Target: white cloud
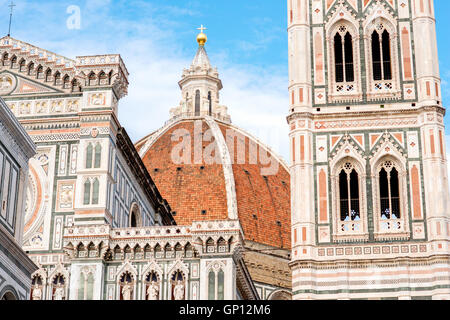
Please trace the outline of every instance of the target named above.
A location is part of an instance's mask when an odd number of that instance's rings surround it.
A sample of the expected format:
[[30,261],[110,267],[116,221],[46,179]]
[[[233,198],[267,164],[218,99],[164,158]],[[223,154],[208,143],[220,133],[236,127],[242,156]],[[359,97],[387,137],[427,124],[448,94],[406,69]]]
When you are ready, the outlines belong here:
[[[65,29],[66,7],[71,3],[23,1],[17,6],[23,20],[17,34],[17,38],[72,58],[78,55],[91,55],[107,53],[120,53],[130,73],[129,94],[119,104],[119,118],[134,142],[162,126],[169,118],[169,110],[178,104],[181,98],[178,84],[183,68],[188,67],[195,54],[195,34],[178,31],[189,29],[180,27],[183,23],[183,18],[199,15],[196,5],[189,9],[185,9],[160,3],[156,4],[141,0],[133,2],[133,6],[126,7],[127,13],[137,11],[148,18],[137,21],[123,18],[130,15],[115,17],[111,12],[112,1],[108,0],[87,1],[81,7],[82,29],[77,31]],[[221,44],[215,44],[214,55],[210,56],[212,64],[218,66],[219,71],[224,87],[221,93],[221,103],[228,106],[233,123],[248,131],[267,144],[285,159],[289,160],[289,144],[286,117],[288,113],[287,72],[283,64],[263,67],[242,64],[229,56],[227,48],[216,48]],[[241,47],[246,49],[243,54],[251,55],[253,49],[265,49],[274,39],[268,35],[282,34],[283,30],[266,32],[267,21],[263,19],[257,20],[253,19],[250,23],[254,36],[250,41],[242,42]],[[179,38],[192,36],[193,46],[189,49],[183,47]],[[443,94],[446,94],[450,72],[443,70]],[[40,24],[40,28],[33,27],[43,16],[56,18],[46,19],[46,24]],[[0,5],[6,5],[6,0],[0,0]],[[450,141],[447,136],[447,146]]]
[[221,74],[222,79],[224,86],[222,98],[222,102],[229,107],[229,112],[232,118],[233,123],[244,129],[245,129],[265,143],[286,160],[288,159],[289,142],[288,137],[288,126],[286,120],[288,109],[287,85],[288,79],[278,71],[272,70],[264,70],[248,66],[233,66],[231,67],[225,67]]
[[[169,118],[169,109],[177,106],[181,98],[180,90],[178,85],[183,69],[189,66],[196,50],[195,35],[190,30],[189,35],[180,34],[182,17],[197,15],[196,10],[187,10],[165,5],[158,5],[143,1],[135,1],[132,7],[124,7],[124,10],[140,11],[140,15],[150,18],[137,21],[125,18],[127,14],[116,17],[111,13],[111,0],[94,0],[81,5],[81,30],[69,30],[65,28],[67,19],[66,8],[69,4],[39,3],[29,1],[20,7],[22,16],[26,16],[16,38],[74,59],[77,55],[92,55],[108,53],[120,53],[130,73],[129,95],[122,99],[119,105],[119,119],[134,141],[138,140],[162,126]],[[231,59],[226,48],[214,48],[215,56],[210,56],[212,63],[218,67],[224,86],[221,103],[228,106],[230,114],[234,123],[258,137],[286,159],[288,158],[288,132],[285,118],[287,114],[287,72],[276,66],[262,67],[241,64]],[[259,31],[250,45],[262,48],[272,41]],[[189,50],[182,46],[179,38],[191,35],[193,44]],[[40,29],[30,27],[40,20],[39,16],[56,17],[56,19],[47,19]],[[38,16],[29,14],[28,12],[39,12]]]

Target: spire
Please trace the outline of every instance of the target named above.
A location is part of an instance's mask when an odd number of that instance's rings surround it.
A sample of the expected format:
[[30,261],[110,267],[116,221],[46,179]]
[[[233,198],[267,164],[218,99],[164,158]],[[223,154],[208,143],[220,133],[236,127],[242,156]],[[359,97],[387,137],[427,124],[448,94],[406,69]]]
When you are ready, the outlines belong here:
[[198,50],[195,57],[194,58],[192,64],[192,66],[196,67],[198,66],[202,67],[211,68],[211,66],[209,58],[205,49],[204,46],[199,46]]
[[201,27],[197,29],[201,31],[197,36],[197,41],[199,45],[199,47],[192,63],[192,66],[197,67],[202,67],[211,68],[211,66],[209,58],[204,47],[207,41],[207,35],[202,31],[207,30],[202,24]]

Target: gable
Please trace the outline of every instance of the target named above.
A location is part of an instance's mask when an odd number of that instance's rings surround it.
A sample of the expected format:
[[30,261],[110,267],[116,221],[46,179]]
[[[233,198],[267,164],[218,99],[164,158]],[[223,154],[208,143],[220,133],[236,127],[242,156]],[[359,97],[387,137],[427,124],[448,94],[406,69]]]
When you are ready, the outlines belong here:
[[6,96],[13,96],[20,95],[35,94],[62,93],[63,91],[52,87],[48,85],[43,84],[31,79],[22,76],[8,70],[9,71],[0,72],[0,95],[5,97]]

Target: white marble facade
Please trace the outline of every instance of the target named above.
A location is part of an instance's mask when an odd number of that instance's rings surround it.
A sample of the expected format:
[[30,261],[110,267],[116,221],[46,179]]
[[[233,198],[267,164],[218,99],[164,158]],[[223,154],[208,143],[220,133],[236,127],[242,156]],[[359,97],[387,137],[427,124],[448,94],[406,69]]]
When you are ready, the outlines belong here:
[[0,300],[28,300],[31,282],[31,275],[38,267],[30,260],[21,247],[23,236],[24,212],[28,179],[28,161],[36,152],[35,145],[2,99],[0,97]]

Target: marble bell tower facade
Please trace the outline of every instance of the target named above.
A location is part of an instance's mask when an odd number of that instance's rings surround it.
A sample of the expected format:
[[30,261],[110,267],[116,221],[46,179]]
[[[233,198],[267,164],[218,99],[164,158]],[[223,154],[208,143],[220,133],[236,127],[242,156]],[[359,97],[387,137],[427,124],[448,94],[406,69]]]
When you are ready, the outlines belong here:
[[290,111],[287,119],[290,127],[291,161],[292,253],[290,265],[293,273],[293,298],[298,299],[450,299],[450,262],[449,256],[450,210],[444,123],[445,108],[442,103],[433,0],[288,0],[289,72]]

